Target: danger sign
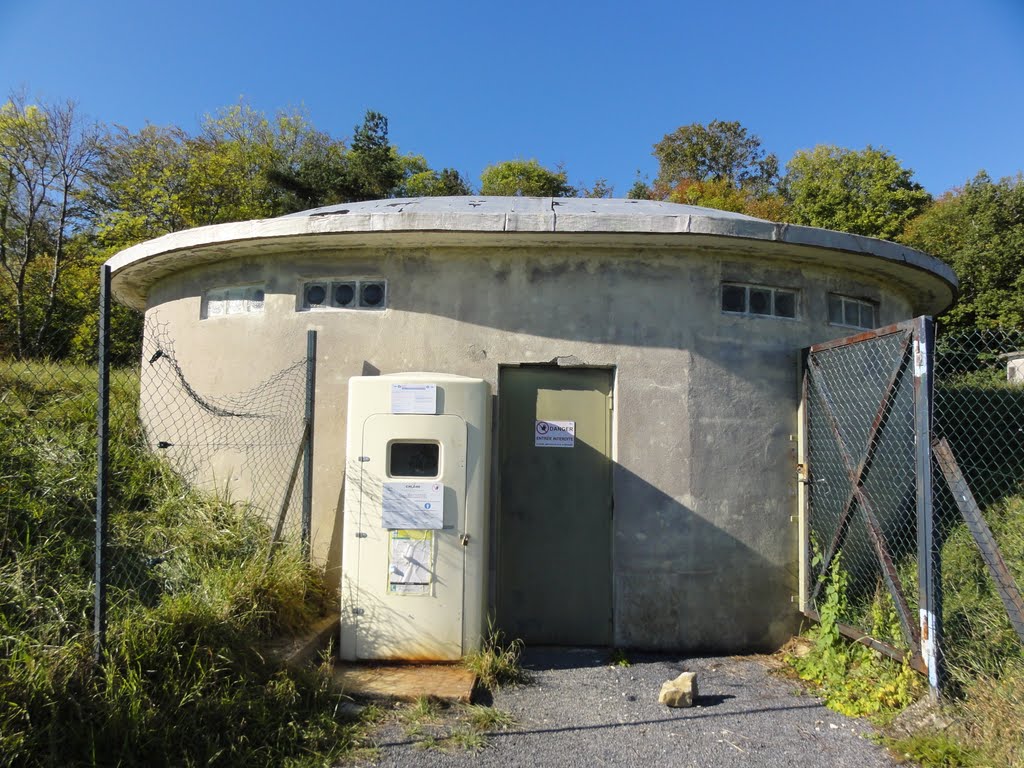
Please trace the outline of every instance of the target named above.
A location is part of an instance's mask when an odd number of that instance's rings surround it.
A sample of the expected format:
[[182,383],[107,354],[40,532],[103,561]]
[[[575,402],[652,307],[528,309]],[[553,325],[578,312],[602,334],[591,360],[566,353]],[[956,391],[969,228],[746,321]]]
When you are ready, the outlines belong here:
[[549,447],[572,448],[575,442],[575,421],[557,421],[535,420],[535,447]]

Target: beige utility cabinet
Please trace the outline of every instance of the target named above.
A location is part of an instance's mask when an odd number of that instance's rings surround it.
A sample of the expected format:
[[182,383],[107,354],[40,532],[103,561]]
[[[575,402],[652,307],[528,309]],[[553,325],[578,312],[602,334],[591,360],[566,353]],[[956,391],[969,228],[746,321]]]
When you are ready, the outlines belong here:
[[341,658],[348,660],[454,660],[479,647],[485,619],[488,538],[487,491],[491,403],[489,383],[478,379],[429,372],[350,378],[349,389],[342,578]]

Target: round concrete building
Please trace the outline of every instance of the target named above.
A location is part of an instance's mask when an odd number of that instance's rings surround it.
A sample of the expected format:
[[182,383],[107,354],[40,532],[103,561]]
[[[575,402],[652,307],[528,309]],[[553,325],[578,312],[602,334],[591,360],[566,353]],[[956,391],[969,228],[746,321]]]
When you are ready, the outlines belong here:
[[[394,416],[447,413],[442,399],[457,403],[462,381],[475,381],[489,393],[485,427],[467,421],[465,444],[485,457],[480,470],[461,469],[482,500],[474,526],[447,514],[473,495],[445,497],[445,518],[433,533],[432,563],[457,556],[440,544],[448,530],[474,564],[467,572],[483,600],[447,608],[478,631],[482,613],[493,613],[507,633],[533,643],[730,652],[779,647],[796,628],[798,579],[797,425],[799,353],[812,344],[946,309],[956,297],[953,271],[933,257],[890,242],[685,205],[633,200],[460,197],[384,200],[331,206],[274,219],[210,226],[165,236],[125,250],[110,260],[115,298],[147,313],[147,332],[173,337],[175,365],[190,389],[210,403],[255,389],[304,355],[308,329],[317,330],[312,550],[333,580],[353,571],[358,550],[345,536],[367,537],[353,518],[353,479],[369,456],[346,455],[351,380],[380,376],[397,396],[379,407]],[[231,479],[235,495],[244,498],[257,475],[293,465],[294,447],[247,457],[245,445],[223,449],[196,472]],[[416,455],[424,479],[443,477],[436,463],[460,458],[446,448]],[[149,360],[144,359],[142,417],[149,424],[164,405],[144,393]],[[439,592],[405,586],[404,605],[424,605]],[[430,402],[396,401],[429,380]],[[346,620],[356,625],[369,609],[354,603]],[[402,612],[379,604],[385,623]],[[418,533],[404,544],[423,547]]]

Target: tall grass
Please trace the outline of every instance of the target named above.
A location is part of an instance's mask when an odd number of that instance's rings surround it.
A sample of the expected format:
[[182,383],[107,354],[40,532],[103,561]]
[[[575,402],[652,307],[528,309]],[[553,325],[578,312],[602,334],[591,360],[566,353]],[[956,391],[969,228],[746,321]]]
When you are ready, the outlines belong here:
[[0,765],[329,765],[353,743],[354,727],[336,714],[339,700],[327,669],[284,670],[260,650],[275,635],[300,631],[323,610],[328,599],[318,572],[304,564],[297,548],[282,547],[269,559],[269,534],[261,518],[243,505],[193,492],[147,450],[137,420],[136,383],[130,374],[115,376],[112,403],[110,602],[108,645],[103,665],[92,665],[92,585],[95,487],[95,374],[87,368],[50,364],[0,363]]
[[[958,715],[960,737],[978,756],[978,765],[1024,765],[1024,648],[1009,620],[1006,610],[997,593],[993,580],[973,538],[961,524],[952,531],[942,547],[944,637],[942,648]],[[987,506],[986,518],[1007,565],[1017,584],[1024,585],[1024,495],[1006,497]]]

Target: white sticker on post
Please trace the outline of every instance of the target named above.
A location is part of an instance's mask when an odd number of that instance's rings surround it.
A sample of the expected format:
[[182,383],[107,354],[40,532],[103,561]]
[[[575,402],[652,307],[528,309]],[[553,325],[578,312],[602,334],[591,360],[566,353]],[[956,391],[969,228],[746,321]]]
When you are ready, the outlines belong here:
[[391,414],[424,414],[435,415],[437,411],[436,394],[436,384],[399,384],[391,385]]
[[575,442],[575,421],[557,421],[535,420],[535,447],[549,447],[572,448]]
[[443,529],[443,511],[444,485],[436,482],[384,482],[383,486],[382,501],[382,520],[381,527],[387,529]]

